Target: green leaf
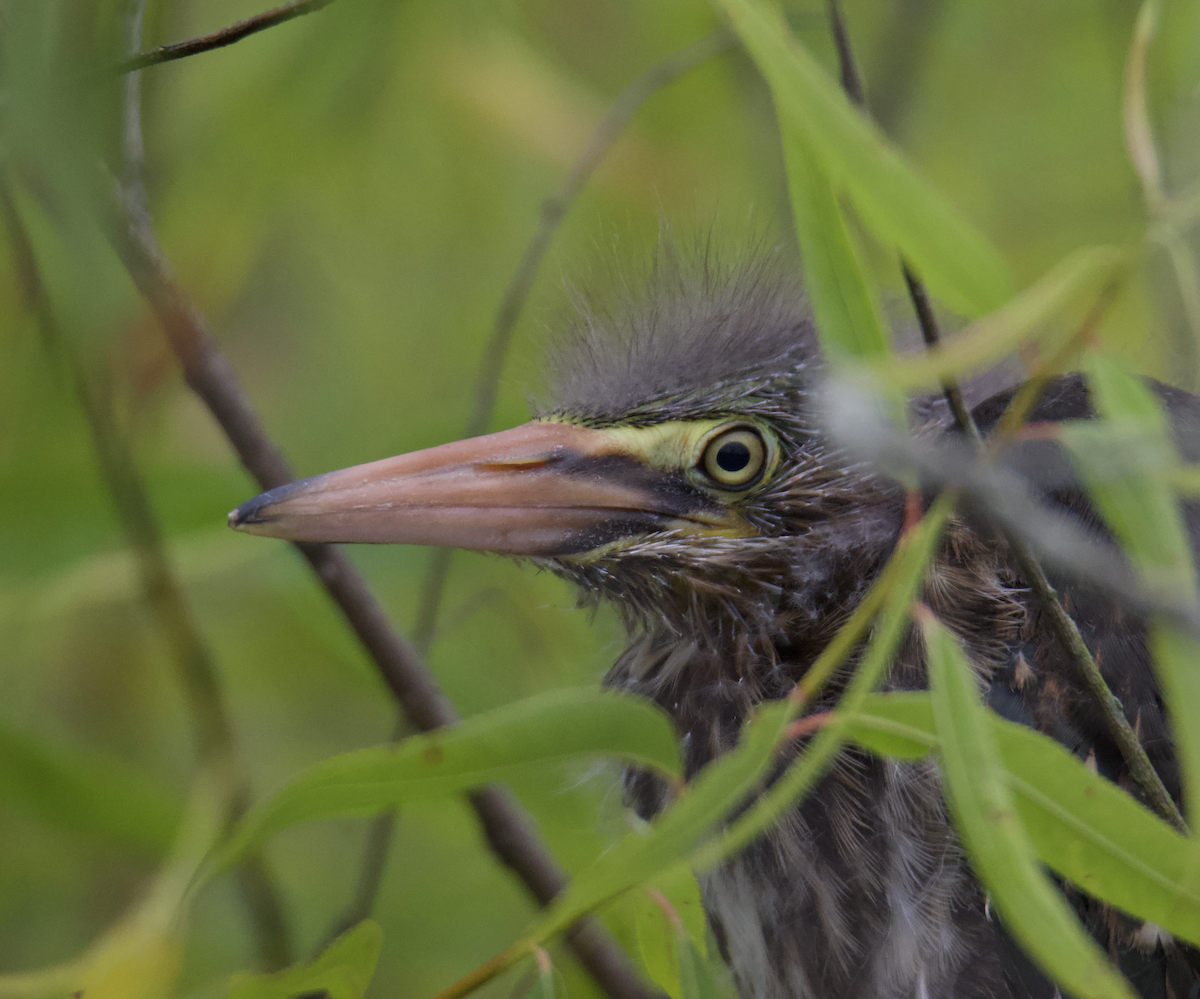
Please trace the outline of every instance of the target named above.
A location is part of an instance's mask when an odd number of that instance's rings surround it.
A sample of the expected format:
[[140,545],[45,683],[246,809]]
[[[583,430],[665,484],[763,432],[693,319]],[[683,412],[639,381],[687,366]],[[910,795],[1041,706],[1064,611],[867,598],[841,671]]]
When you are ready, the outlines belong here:
[[1150,473],[1180,464],[1167,418],[1150,388],[1110,357],[1089,351],[1084,364],[1093,405],[1100,420],[1073,421],[1064,427],[1063,438],[1102,516],[1118,537],[1125,552],[1152,589],[1194,601],[1198,584],[1188,536],[1177,500],[1160,476]]
[[933,714],[941,746],[941,764],[947,799],[957,829],[973,863],[1008,931],[1037,964],[1065,990],[1082,999],[1134,999],[1133,992],[1086,931],[1069,904],[1044,873],[1012,798],[988,713],[979,699],[976,678],[955,638],[926,610],[920,619],[926,645]]
[[714,977],[710,965],[689,935],[680,932],[677,936],[678,961],[682,999],[728,999]]
[[1170,723],[1180,767],[1183,796],[1189,828],[1194,832],[1200,823],[1200,668],[1200,643],[1191,635],[1172,625],[1159,621],[1152,624],[1149,636],[1152,657],[1169,709]]
[[[680,931],[702,956],[706,955],[706,922],[699,885],[689,865],[684,863],[676,865],[650,881],[644,891],[628,893],[627,897],[632,904],[638,951],[649,976],[674,999],[681,999],[679,940]],[[670,914],[656,898],[656,894],[669,904]]]
[[[1021,818],[1041,860],[1090,894],[1125,911],[1163,926],[1180,939],[1200,942],[1200,845],[1181,835],[1119,787],[1090,770],[1061,744],[1030,728],[987,713]],[[850,721],[853,738],[874,751],[910,759],[917,747],[936,750],[939,746],[929,694],[904,692],[869,696]],[[889,752],[892,745],[899,745],[900,754]]]
[[784,148],[789,188],[804,270],[806,288],[811,299],[816,325],[826,355],[834,364],[855,358],[876,358],[891,355],[890,342],[870,285],[864,278],[864,270],[853,246],[828,176],[802,132],[787,128],[784,132]]
[[294,999],[301,995],[326,992],[329,999],[362,999],[372,976],[381,950],[383,934],[379,925],[371,920],[364,920],[338,937],[312,962],[297,965],[272,974],[237,976],[229,988],[228,999]]
[[160,857],[170,844],[182,814],[181,803],[142,773],[117,759],[92,749],[85,751],[51,743],[11,728],[0,726],[0,805],[11,805],[63,828],[111,839]]
[[975,316],[995,309],[1011,295],[1011,276],[1001,255],[905,158],[851,102],[789,31],[780,10],[758,0],[717,0],[771,87],[786,147],[790,145],[793,131],[802,135],[821,160],[824,174],[843,188],[864,222],[886,244],[895,247],[909,261],[935,294],[958,312]]
[[538,948],[534,954],[536,965],[536,979],[526,999],[555,999],[558,990],[555,969],[549,955],[545,950]]
[[1064,747],[1030,729],[994,718],[993,724],[1021,818],[1042,860],[1084,890],[1124,910],[1162,925],[1180,938],[1200,943],[1200,849],[1117,786],[1094,773]]
[[637,900],[635,927],[638,954],[649,978],[673,999],[682,999],[676,941],[676,932],[667,914],[653,899],[647,891],[627,893],[629,897]]
[[929,695],[922,692],[896,692],[868,695],[853,714],[848,716],[848,734],[858,743],[878,754],[904,759],[920,759],[939,748]]
[[872,374],[878,384],[894,389],[932,388],[940,385],[944,379],[980,370],[996,363],[1026,341],[1036,337],[1043,330],[1056,329],[1050,323],[1081,302],[1089,302],[1129,264],[1128,254],[1114,247],[1098,246],[1074,251],[997,310],[973,322],[943,344],[924,353],[889,359],[885,365],[877,365]]
[[[1073,422],[1063,428],[1062,437],[1094,503],[1148,589],[1168,602],[1196,604],[1198,589],[1190,537],[1177,498],[1170,487],[1168,471],[1180,465],[1167,416],[1149,386],[1108,357],[1094,352],[1087,355],[1085,367],[1094,407],[1101,419]],[[1164,619],[1151,623],[1150,638],[1156,670],[1168,702],[1190,824],[1194,827],[1200,819],[1200,671],[1200,643]]]
[[448,796],[501,779],[527,764],[588,754],[610,754],[678,779],[681,770],[675,732],[667,716],[647,699],[591,687],[548,692],[483,714],[446,729],[407,739],[398,745],[376,747],[342,755],[316,764],[247,814],[213,860],[213,872],[232,864],[248,847],[295,823],[320,818],[366,815],[414,801]]

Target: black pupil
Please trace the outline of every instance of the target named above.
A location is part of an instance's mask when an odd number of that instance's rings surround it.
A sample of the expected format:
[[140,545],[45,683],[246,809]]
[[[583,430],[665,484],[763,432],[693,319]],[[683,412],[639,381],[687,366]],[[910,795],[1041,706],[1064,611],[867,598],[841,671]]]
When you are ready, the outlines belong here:
[[719,448],[716,457],[716,463],[725,472],[734,473],[744,470],[750,462],[751,452],[748,446],[740,441],[732,441],[724,444]]

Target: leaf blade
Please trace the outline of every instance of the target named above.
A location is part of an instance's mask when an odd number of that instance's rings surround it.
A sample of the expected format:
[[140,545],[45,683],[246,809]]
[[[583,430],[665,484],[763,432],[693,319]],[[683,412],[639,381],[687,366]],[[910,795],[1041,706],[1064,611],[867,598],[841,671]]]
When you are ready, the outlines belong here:
[[677,741],[669,718],[650,701],[627,694],[592,687],[547,692],[475,717],[453,727],[410,738],[397,745],[376,747],[338,756],[312,766],[270,798],[250,810],[212,860],[213,871],[224,869],[255,843],[297,822],[337,816],[368,815],[412,801],[444,797],[498,780],[531,764],[589,754],[607,753],[678,779],[680,767]]
[[1061,895],[1038,866],[1036,854],[1015,808],[999,758],[999,750],[975,686],[975,678],[956,641],[927,610],[920,617],[926,645],[934,721],[941,744],[941,763],[947,799],[958,832],[971,855],[972,865],[987,888],[1008,929],[1021,946],[1055,981],[1082,999],[1135,999],[1129,985],[1112,967]]
[[821,155],[828,176],[837,178],[868,227],[886,244],[896,247],[921,275],[930,288],[952,308],[967,315],[979,315],[997,308],[1011,293],[1011,278],[1005,261],[987,239],[956,210],[940,191],[926,181],[851,102],[789,31],[780,11],[754,0],[719,0],[719,4],[771,87],[782,131],[799,130]]

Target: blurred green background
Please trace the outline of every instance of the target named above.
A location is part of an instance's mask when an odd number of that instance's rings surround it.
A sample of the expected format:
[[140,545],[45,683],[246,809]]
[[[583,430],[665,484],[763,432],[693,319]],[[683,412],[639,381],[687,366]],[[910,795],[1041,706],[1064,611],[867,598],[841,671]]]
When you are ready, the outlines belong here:
[[[461,434],[493,317],[541,211],[614,96],[641,71],[719,24],[701,0],[344,1],[226,48],[142,73],[147,172],[152,214],[179,281],[204,313],[276,440],[304,475],[444,442]],[[160,859],[171,813],[195,773],[194,735],[174,665],[143,599],[64,361],[47,350],[24,303],[8,232],[0,238],[0,972],[68,960],[129,905]],[[120,3],[13,0],[1,6],[0,156],[29,206],[46,190],[65,208],[58,218],[30,209],[58,237],[38,242],[54,307],[67,342],[110,396],[169,539],[169,553],[215,661],[256,793],[265,794],[309,762],[388,739],[394,716],[387,691],[298,556],[283,544],[227,532],[224,513],[258,491],[182,378],[158,327],[100,237],[85,222],[90,171],[114,155],[119,89],[103,68],[119,54]],[[1124,2],[952,4],[943,0],[847,0],[846,12],[873,109],[885,128],[1004,252],[1024,285],[1077,245],[1129,240],[1146,224],[1141,192],[1123,151],[1120,83],[1136,5]],[[730,257],[759,232],[786,233],[790,225],[770,98],[746,57],[730,49],[650,98],[565,220],[518,326],[491,427],[521,423],[538,380],[540,344],[566,313],[571,289],[647,259],[664,222],[685,235],[714,229]],[[509,943],[532,914],[522,887],[491,860],[465,805],[414,806],[400,816],[376,915],[386,935],[370,996],[428,996]],[[556,580],[498,558],[457,554],[430,659],[443,686],[465,716],[549,687],[595,683],[623,646],[614,615],[574,613],[572,594]],[[302,825],[268,845],[298,953],[311,954],[355,890],[366,822]],[[1152,104],[1169,187],[1179,191],[1200,173],[1200,40],[1193,4],[1171,4],[1151,59]],[[567,866],[579,866],[624,832],[615,767],[545,769],[516,789]],[[1195,341],[1168,267],[1155,257],[1105,323],[1103,337],[1142,371],[1195,389]],[[227,975],[257,961],[238,897],[227,879],[202,894],[191,925],[180,994],[219,995]],[[146,811],[120,823],[96,821],[53,798],[35,768],[44,760],[140,788]],[[428,551],[361,547],[352,553],[399,625],[411,628]],[[200,34],[259,11],[249,0],[151,0],[145,47]],[[797,34],[832,67],[824,3],[788,4]],[[879,267],[894,324],[912,327],[891,264]],[[567,960],[560,964],[576,997],[592,988]],[[513,990],[511,977],[488,988],[497,997]]]

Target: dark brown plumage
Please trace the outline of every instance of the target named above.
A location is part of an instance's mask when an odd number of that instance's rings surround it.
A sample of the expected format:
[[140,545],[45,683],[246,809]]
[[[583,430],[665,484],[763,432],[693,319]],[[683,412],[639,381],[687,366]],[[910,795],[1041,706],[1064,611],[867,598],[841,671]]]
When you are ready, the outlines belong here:
[[[797,287],[769,265],[727,274],[708,264],[691,271],[664,257],[651,295],[631,294],[621,309],[582,315],[552,358],[549,400],[527,427],[285,487],[238,508],[234,525],[283,537],[459,544],[526,555],[579,586],[584,601],[613,600],[625,617],[631,641],[604,682],[654,699],[673,716],[684,743],[688,775],[731,747],[754,704],[786,695],[852,611],[896,545],[904,518],[904,492],[897,483],[852,459],[823,430],[813,394],[821,374],[813,329]],[[948,822],[934,762],[900,763],[849,749],[809,797],[776,829],[702,882],[710,920],[744,999],[1051,999],[1056,991],[1011,942],[993,917]],[[997,535],[962,516],[952,523],[926,581],[923,599],[962,640],[997,712],[1053,736],[1135,794],[1122,761]],[[1143,624],[1105,598],[1060,579],[1067,601],[1172,795],[1181,793],[1160,692],[1150,667]],[[1195,999],[1200,992],[1197,953],[1066,888],[1085,920],[1146,999]],[[1089,417],[1086,387],[1078,377],[1053,382],[1033,419],[1057,420]],[[921,645],[910,635],[886,680],[890,688],[918,689],[926,683]],[[1087,529],[1103,533],[1082,492],[1061,481],[1047,498],[1072,512]],[[645,775],[630,774],[629,798],[646,817],[663,806],[662,790]],[[1175,415],[1198,421],[1200,400],[1161,388]],[[975,413],[985,432],[1004,408],[1006,394],[986,401]],[[823,696],[831,704],[843,685],[839,678]]]

